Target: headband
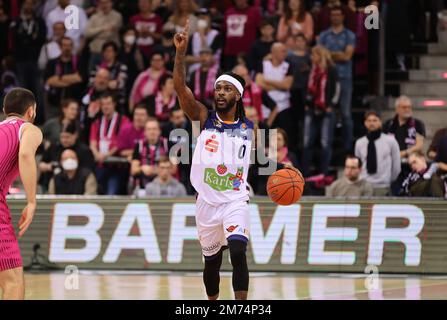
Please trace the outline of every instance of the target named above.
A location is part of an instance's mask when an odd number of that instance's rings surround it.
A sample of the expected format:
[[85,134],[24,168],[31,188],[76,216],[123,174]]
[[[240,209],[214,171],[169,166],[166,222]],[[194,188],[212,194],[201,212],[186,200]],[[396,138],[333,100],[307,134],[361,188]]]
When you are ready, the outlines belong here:
[[223,74],[217,78],[214,84],[214,88],[216,88],[217,83],[221,81],[226,81],[234,85],[239,92],[242,97],[244,90],[244,89],[240,81],[236,79],[236,78],[232,76],[227,74]]

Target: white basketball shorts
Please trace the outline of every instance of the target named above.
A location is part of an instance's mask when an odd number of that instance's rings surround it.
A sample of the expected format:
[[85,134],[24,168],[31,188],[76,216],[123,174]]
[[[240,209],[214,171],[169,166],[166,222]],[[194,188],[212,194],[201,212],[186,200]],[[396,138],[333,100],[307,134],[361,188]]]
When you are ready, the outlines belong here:
[[198,236],[202,249],[203,255],[207,258],[218,253],[222,247],[227,246],[228,243],[227,238],[238,240],[249,241],[249,228],[250,224],[249,209],[247,201],[237,201],[226,203],[216,206],[212,206],[203,200],[199,196],[196,203],[196,223],[198,232]]

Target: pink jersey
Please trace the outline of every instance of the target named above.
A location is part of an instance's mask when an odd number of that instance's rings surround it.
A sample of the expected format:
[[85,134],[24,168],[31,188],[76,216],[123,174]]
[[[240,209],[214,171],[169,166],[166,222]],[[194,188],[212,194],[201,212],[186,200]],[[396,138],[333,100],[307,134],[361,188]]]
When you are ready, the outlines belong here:
[[18,268],[23,265],[19,247],[9,210],[6,201],[6,196],[11,185],[19,174],[18,156],[19,150],[19,145],[22,126],[26,123],[23,119],[11,118],[0,123],[0,212],[0,271]]
[[16,118],[11,118],[0,123],[0,141],[3,141],[0,145],[0,198],[5,198],[11,185],[19,174],[18,157],[21,129],[22,125],[26,123],[24,120]]

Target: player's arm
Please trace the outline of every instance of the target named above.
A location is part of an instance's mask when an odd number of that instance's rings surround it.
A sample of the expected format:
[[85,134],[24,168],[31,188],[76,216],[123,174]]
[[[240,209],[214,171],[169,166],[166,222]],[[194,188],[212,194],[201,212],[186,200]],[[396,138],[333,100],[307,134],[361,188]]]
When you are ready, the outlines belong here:
[[31,223],[35,213],[36,205],[37,174],[37,166],[35,156],[36,151],[42,142],[43,137],[41,130],[32,124],[29,124],[24,126],[22,130],[19,151],[18,155],[20,176],[24,187],[27,199],[27,205],[23,211],[19,223],[19,237],[21,237],[26,231]]
[[200,121],[201,126],[204,123],[208,115],[208,111],[205,106],[196,100],[191,90],[186,86],[186,70],[185,66],[186,58],[186,53],[188,45],[189,25],[189,21],[188,21],[183,31],[175,35],[174,39],[174,43],[176,47],[176,53],[173,73],[174,85],[179,101],[180,106],[191,121]]

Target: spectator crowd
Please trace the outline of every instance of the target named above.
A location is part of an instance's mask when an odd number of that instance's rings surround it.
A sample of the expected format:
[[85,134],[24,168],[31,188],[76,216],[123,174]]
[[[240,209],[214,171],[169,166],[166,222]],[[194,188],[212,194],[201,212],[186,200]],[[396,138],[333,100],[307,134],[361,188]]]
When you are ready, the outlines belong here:
[[[333,180],[332,167],[335,130],[340,127],[342,155],[346,156],[344,175],[328,188],[327,194],[333,196],[378,196],[391,195],[443,197],[446,193],[447,155],[447,129],[438,131],[425,156],[423,146],[426,134],[424,124],[412,115],[412,100],[404,96],[396,100],[396,116],[392,119],[382,119],[378,111],[368,111],[364,118],[366,135],[355,140],[355,127],[352,115],[354,77],[363,77],[370,81],[370,94],[375,94],[374,75],[377,68],[377,32],[362,27],[366,18],[364,8],[369,5],[381,6],[381,1],[359,0],[143,0],[123,1],[101,0],[0,0],[0,92],[2,96],[15,86],[24,86],[36,94],[39,106],[36,122],[43,129],[44,141],[39,151],[40,192],[49,194],[128,195],[157,197],[193,195],[195,191],[189,181],[190,165],[174,162],[169,156],[171,148],[178,143],[193,151],[191,124],[178,105],[172,74],[175,54],[173,36],[190,20],[190,40],[186,59],[188,84],[196,98],[211,110],[214,106],[214,81],[222,71],[234,71],[247,81],[243,97],[246,117],[264,129],[277,129],[276,141],[268,141],[279,163],[291,163],[302,171],[310,184],[330,184]],[[265,194],[265,179],[252,174],[250,184],[255,194]],[[70,6],[76,6],[78,20],[75,28],[67,27],[66,21]],[[189,138],[181,138],[170,134],[175,128],[189,131]],[[406,68],[399,51],[392,51],[400,68]]]

